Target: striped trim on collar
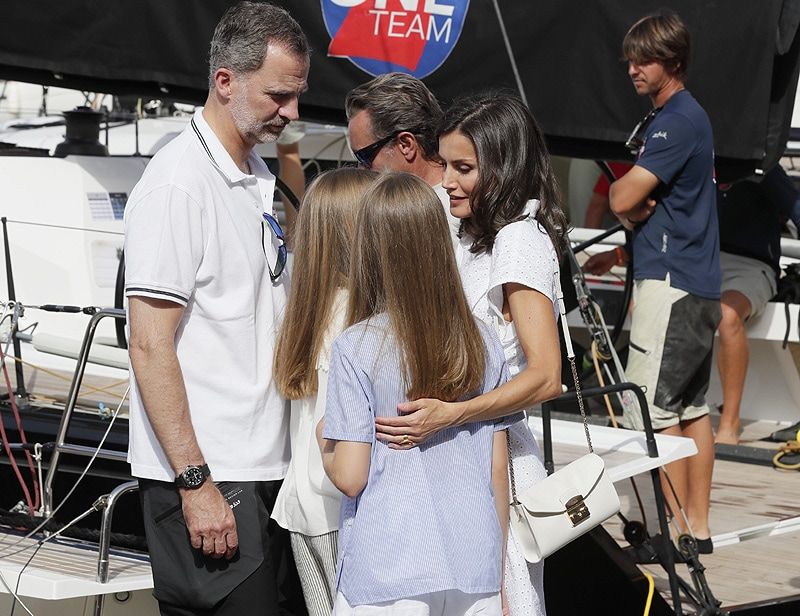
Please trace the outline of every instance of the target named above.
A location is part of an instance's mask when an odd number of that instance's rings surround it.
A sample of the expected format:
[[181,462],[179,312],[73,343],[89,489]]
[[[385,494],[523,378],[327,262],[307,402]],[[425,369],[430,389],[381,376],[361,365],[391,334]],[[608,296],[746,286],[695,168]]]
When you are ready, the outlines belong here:
[[244,173],[235,163],[205,119],[202,115],[202,110],[197,110],[190,122],[191,127],[202,147],[212,163],[226,178],[229,182],[238,183],[254,175],[254,158],[258,157],[252,150],[248,156],[248,161],[251,170],[250,174]]
[[197,136],[202,146],[203,147],[212,163],[216,166],[219,167],[210,150],[208,146],[195,121],[194,116],[190,123],[193,130]]

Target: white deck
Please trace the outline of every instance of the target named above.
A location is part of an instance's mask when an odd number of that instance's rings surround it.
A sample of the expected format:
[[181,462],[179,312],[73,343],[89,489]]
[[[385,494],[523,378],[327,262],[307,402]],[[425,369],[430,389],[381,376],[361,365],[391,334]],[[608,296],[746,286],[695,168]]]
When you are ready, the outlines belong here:
[[[689,457],[697,453],[694,441],[688,438],[659,434],[655,435],[659,456],[655,458],[649,458],[644,433],[602,426],[590,425],[589,429],[595,452],[604,460],[609,476],[613,482],[618,482],[638,474],[644,473],[679,459]],[[556,468],[565,465],[580,456],[588,452],[588,448],[582,423],[562,420],[551,420],[554,454],[554,461]],[[542,425],[542,418],[530,417],[529,424],[541,447],[543,442]]]
[[[797,473],[738,463],[717,461],[715,466],[711,518],[715,553],[702,559],[708,568],[709,581],[714,592],[727,605],[795,594],[798,583],[792,566],[775,566],[775,562],[792,563],[800,538],[800,512],[792,495],[796,490]],[[78,542],[64,540],[42,548],[25,571],[20,582],[19,594],[24,597],[55,600],[148,589],[153,586],[148,560],[138,555],[112,554],[109,582],[103,586],[95,581],[97,558],[96,547]],[[598,426],[590,426],[595,452],[602,457],[621,497],[623,512],[632,519],[640,518],[630,486],[625,479],[695,453],[694,443],[689,439],[656,434],[659,458],[648,458],[643,433]],[[570,421],[552,420],[556,469],[587,452],[582,424]],[[8,585],[14,588],[20,570],[32,553],[28,551],[0,561],[0,572]],[[639,481],[651,531],[657,526],[650,477],[642,477]],[[613,517],[603,525],[623,545],[620,521]],[[0,535],[0,555],[7,552],[17,537]],[[531,417],[530,424],[540,443],[542,438],[541,419]],[[647,567],[656,575],[660,589],[664,591],[666,582],[659,567]],[[679,574],[688,579],[685,567],[679,567]],[[7,593],[0,583],[0,592]]]
[[[152,588],[153,582],[148,556],[131,553],[127,555],[115,550],[110,557],[109,580],[105,585],[95,581],[97,566],[97,546],[77,541],[56,539],[52,542],[45,543],[25,570],[19,582],[19,596],[53,600],[139,590]],[[9,547],[18,540],[18,536],[0,534],[0,555],[28,546],[33,546],[28,550],[7,558],[0,558],[0,571],[7,585],[15,589],[20,571],[30,557],[37,541],[29,539],[13,548]],[[8,593],[6,587],[0,582],[0,593]]]
[[[97,562],[96,546],[67,540],[45,544],[25,571],[20,582],[19,592],[20,596],[54,600],[152,588],[152,577],[148,559],[139,556],[111,555],[109,583],[103,585],[95,581]],[[618,481],[683,457],[693,455],[696,451],[693,441],[685,438],[657,435],[660,458],[648,458],[643,434],[605,427],[590,426],[595,451],[605,460],[609,474],[613,481]],[[586,446],[582,424],[554,419],[552,423],[557,465],[563,465],[586,452]],[[31,555],[29,550],[0,561],[0,572],[8,585],[14,588],[20,570]],[[17,540],[16,536],[0,535],[0,555],[12,551],[8,546]],[[531,427],[541,442],[541,419],[531,418]],[[32,539],[13,549],[36,544]],[[0,593],[8,591],[0,583]]]

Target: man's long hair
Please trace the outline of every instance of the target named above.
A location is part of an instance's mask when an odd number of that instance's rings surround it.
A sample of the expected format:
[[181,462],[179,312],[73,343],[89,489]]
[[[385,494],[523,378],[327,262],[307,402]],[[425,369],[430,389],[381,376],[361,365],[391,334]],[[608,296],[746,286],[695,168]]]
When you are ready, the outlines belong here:
[[623,42],[623,57],[638,64],[646,64],[650,62],[658,62],[673,74],[684,80],[688,67],[691,48],[691,40],[689,32],[685,24],[676,13],[669,11],[664,11],[657,14],[647,16],[634,23],[625,36]]

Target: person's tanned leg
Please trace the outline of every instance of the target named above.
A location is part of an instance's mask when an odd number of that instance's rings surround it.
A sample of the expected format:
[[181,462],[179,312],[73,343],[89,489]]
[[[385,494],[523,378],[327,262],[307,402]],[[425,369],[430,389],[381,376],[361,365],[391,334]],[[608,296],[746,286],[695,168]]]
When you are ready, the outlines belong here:
[[680,511],[681,505],[692,529],[691,530],[697,538],[704,539],[710,536],[708,520],[710,503],[710,492],[714,458],[714,447],[713,436],[709,415],[701,417],[659,431],[659,433],[690,438],[694,440],[698,450],[697,454],[689,458],[676,461],[665,466],[671,482],[671,488],[662,471],[662,486],[667,504],[674,517],[674,522],[682,533],[690,532]]
[[[683,532],[688,532],[683,517],[680,512],[680,506],[686,507],[686,503],[688,496],[688,465],[686,459],[681,459],[666,465],[660,474],[662,488],[668,508],[668,512],[672,512],[675,524]],[[679,425],[675,425],[657,432],[661,434],[666,434],[674,436],[684,436]],[[668,475],[670,481],[665,477],[664,469]]]
[[681,423],[682,435],[694,440],[698,450],[697,454],[687,459],[687,476],[688,492],[687,499],[684,504],[693,532],[698,539],[704,539],[710,537],[709,522],[710,495],[714,460],[714,441],[710,418],[707,414],[698,418]]
[[716,443],[737,444],[739,439],[740,423],[740,407],[749,358],[749,349],[744,324],[751,311],[751,305],[747,297],[738,291],[728,290],[722,293],[721,301],[722,317],[719,328],[719,343],[718,366],[723,395],[723,410],[716,437]]

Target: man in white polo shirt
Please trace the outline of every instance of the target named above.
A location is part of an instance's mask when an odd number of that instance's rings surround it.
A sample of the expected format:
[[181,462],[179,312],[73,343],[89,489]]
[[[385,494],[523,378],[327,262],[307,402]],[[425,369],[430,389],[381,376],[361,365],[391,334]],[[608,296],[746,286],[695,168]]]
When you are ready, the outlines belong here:
[[286,250],[281,230],[272,216],[274,177],[253,150],[256,144],[276,140],[287,123],[298,118],[298,97],[306,88],[310,48],[298,24],[283,10],[268,4],[243,1],[226,12],[217,26],[210,47],[209,93],[204,109],[196,113],[186,130],[156,154],[130,196],[125,215],[126,292],[129,302],[131,389],[129,461],[140,485],[157,600],[163,615],[277,613],[277,592],[267,530],[271,502],[288,464],[287,420],[284,404],[271,379],[275,331],[286,296]]

